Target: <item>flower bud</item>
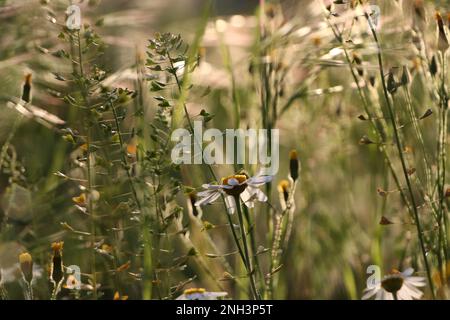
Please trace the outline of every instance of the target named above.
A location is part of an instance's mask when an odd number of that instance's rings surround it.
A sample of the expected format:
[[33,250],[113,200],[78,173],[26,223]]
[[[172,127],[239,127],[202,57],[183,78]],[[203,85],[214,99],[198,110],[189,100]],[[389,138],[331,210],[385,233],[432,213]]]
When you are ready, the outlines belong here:
[[25,80],[22,89],[22,95],[21,99],[25,102],[29,103],[31,100],[31,84],[32,74],[28,74],[25,76]]
[[62,255],[62,251],[64,243],[63,241],[59,242],[52,243],[51,247],[53,251],[53,253],[50,272],[50,278],[55,284],[59,284],[62,280],[64,276],[63,265]]
[[290,161],[289,165],[290,171],[290,176],[294,182],[298,179],[299,175],[300,163],[299,165],[298,155],[296,150],[291,150],[290,154],[289,155]]
[[33,263],[32,256],[28,253],[26,252],[19,255],[19,261],[20,267],[24,280],[30,284],[33,278]]

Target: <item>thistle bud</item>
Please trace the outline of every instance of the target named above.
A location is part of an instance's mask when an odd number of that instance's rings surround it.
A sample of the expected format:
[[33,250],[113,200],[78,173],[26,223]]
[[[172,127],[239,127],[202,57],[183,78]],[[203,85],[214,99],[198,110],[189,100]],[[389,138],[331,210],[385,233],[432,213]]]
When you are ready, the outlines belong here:
[[289,155],[290,161],[289,165],[290,171],[290,176],[294,182],[298,179],[299,175],[299,164],[298,155],[296,150],[291,150],[290,154]]
[[53,253],[50,272],[50,278],[57,286],[63,279],[64,275],[63,266],[62,253],[64,242],[62,241],[58,242],[52,243],[51,247],[53,251]]
[[19,262],[21,271],[24,279],[27,283],[31,283],[31,282],[33,278],[33,263],[32,256],[28,253],[23,253],[19,255]]
[[25,76],[25,80],[22,89],[22,95],[21,99],[25,102],[29,103],[31,100],[31,84],[32,74],[28,74]]

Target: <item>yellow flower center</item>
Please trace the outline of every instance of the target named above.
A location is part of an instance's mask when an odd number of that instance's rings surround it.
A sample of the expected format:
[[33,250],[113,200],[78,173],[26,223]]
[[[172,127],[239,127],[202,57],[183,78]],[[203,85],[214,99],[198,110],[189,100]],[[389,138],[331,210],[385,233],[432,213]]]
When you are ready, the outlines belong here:
[[19,255],[19,260],[20,264],[29,263],[33,262],[32,261],[32,258],[30,254],[28,253],[23,253]]
[[283,195],[283,198],[285,202],[288,200],[289,196],[289,192],[290,184],[288,180],[281,180],[278,185],[278,192]]
[[237,175],[227,176],[229,177],[222,178],[222,185],[232,186],[233,187],[228,189],[224,188],[224,191],[229,195],[235,196],[239,196],[246,188],[247,186],[246,182],[248,178],[246,175],[240,174],[235,174]]
[[184,292],[185,295],[189,295],[198,293],[201,294],[205,293],[207,291],[203,288],[189,288],[191,289],[186,289]]

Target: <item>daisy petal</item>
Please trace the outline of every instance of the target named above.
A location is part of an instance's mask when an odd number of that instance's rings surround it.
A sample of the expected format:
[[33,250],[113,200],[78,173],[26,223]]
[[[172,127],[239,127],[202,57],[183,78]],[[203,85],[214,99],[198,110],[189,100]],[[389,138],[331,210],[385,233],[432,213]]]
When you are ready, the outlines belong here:
[[226,196],[225,199],[226,208],[227,208],[229,214],[234,214],[236,210],[236,205],[235,200],[233,196]]
[[210,192],[210,194],[201,199],[197,200],[195,204],[195,206],[199,206],[212,203],[213,202],[219,198],[221,194],[220,192]]
[[273,176],[269,175],[263,175],[261,176],[257,176],[249,178],[246,182],[248,185],[259,186],[260,186],[273,180]]

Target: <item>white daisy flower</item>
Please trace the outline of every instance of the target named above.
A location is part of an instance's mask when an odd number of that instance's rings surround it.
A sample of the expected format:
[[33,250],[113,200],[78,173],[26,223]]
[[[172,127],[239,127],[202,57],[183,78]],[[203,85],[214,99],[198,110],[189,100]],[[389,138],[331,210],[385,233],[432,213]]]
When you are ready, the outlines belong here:
[[186,289],[183,294],[179,296],[176,300],[219,300],[219,298],[223,298],[223,297],[227,296],[227,292],[209,292],[202,288],[189,288],[191,289]]
[[265,175],[259,175],[250,178],[245,174],[236,174],[228,177],[222,178],[221,184],[204,184],[202,187],[207,190],[198,193],[197,195],[200,199],[196,201],[195,206],[200,206],[212,203],[218,199],[221,195],[225,195],[225,201],[228,212],[232,215],[236,210],[236,205],[235,200],[238,196],[244,202],[247,207],[253,208],[255,201],[266,202],[268,197],[258,188],[272,180],[273,176]]
[[364,291],[363,300],[367,300],[375,296],[375,300],[418,300],[423,296],[423,292],[417,288],[426,286],[426,280],[422,277],[412,276],[414,272],[413,268],[409,268],[400,273],[398,270],[393,270],[380,281],[378,281],[367,287]]

